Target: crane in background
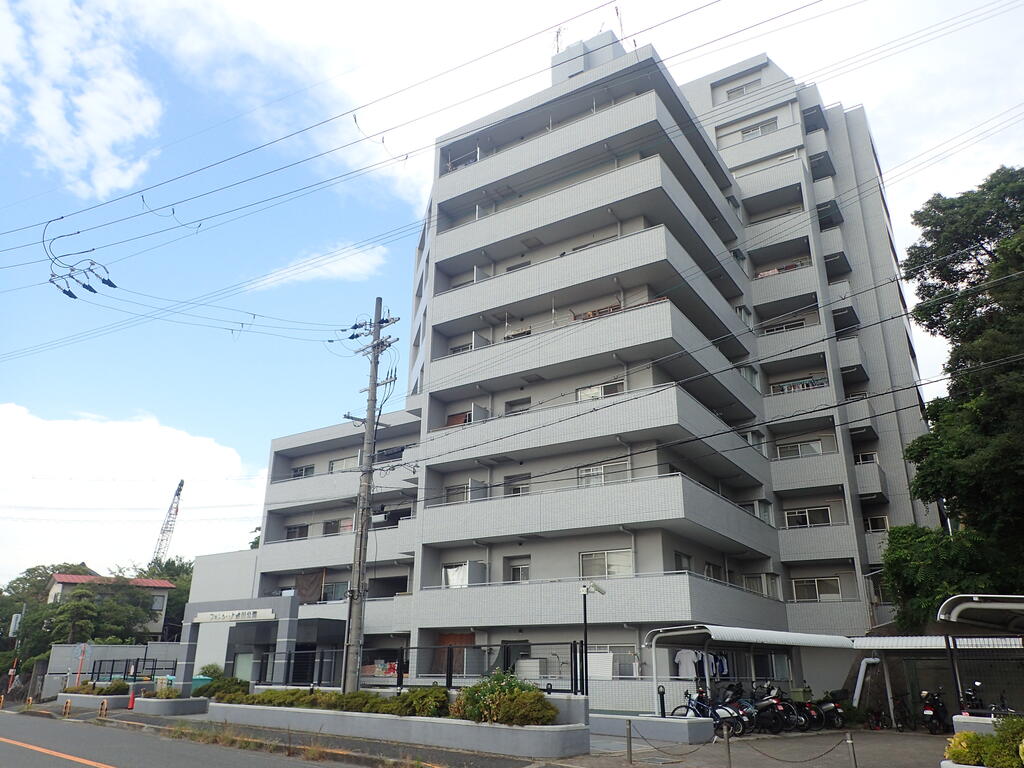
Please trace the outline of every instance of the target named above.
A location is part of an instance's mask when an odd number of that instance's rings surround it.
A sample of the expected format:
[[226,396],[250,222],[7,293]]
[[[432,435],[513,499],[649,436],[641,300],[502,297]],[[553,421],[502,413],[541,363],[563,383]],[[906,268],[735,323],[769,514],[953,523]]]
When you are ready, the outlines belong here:
[[153,556],[153,560],[162,560],[166,557],[170,542],[174,529],[178,511],[184,480],[180,480],[163,522]]

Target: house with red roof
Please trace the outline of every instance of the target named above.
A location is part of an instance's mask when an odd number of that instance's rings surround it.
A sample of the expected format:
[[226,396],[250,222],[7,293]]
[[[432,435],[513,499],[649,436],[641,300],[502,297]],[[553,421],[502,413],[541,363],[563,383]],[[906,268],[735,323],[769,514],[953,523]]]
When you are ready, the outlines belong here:
[[[156,616],[146,627],[151,639],[156,640],[161,639],[169,591],[176,586],[166,579],[142,578],[127,579],[129,584],[143,589],[151,595],[151,608]],[[78,586],[84,584],[94,584],[113,583],[116,579],[95,574],[68,574],[58,573],[51,576],[48,586],[47,603],[59,603],[65,593],[69,593]]]

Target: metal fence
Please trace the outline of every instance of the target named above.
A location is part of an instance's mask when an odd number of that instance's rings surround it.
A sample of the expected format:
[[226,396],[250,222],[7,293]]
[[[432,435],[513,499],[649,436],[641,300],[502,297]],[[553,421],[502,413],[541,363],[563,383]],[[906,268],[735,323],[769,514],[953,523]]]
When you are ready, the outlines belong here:
[[137,658],[94,660],[89,673],[89,679],[93,681],[109,681],[115,679],[123,679],[135,682],[141,678],[162,676],[166,675],[175,676],[177,672],[178,661],[174,660],[165,660],[141,657]]
[[[582,694],[586,692],[585,670],[587,663],[581,642],[573,641],[566,643],[515,643],[464,645],[436,645],[364,649],[360,671],[360,687],[383,688],[435,684],[451,689],[465,687],[497,671],[512,672],[550,692]],[[258,684],[311,685],[318,687],[341,687],[345,649],[264,653],[254,660],[252,678]]]

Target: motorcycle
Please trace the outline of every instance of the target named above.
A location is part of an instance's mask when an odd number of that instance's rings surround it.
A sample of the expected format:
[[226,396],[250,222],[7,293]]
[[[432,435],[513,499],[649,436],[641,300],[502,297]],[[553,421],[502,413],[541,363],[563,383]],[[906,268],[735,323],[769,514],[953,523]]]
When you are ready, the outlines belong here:
[[846,721],[846,717],[844,711],[840,705],[840,702],[848,698],[848,692],[844,689],[826,692],[825,698],[818,702],[818,706],[824,717],[825,725],[830,728],[839,729],[845,725]]
[[787,722],[785,705],[779,698],[769,695],[769,690],[767,685],[755,687],[753,701],[748,703],[754,707],[756,713],[754,721],[754,725],[757,730],[764,731],[774,734],[779,734],[786,728]]
[[968,688],[963,691],[962,706],[962,714],[967,715],[983,716],[990,715],[990,711],[986,710],[984,703],[980,695],[981,681],[974,681],[974,686]]
[[945,733],[949,731],[949,715],[945,704],[942,699],[943,690],[940,685],[933,693],[926,690],[920,691],[920,698],[922,703],[921,720],[932,734]]
[[784,719],[784,730],[788,731],[797,730],[804,732],[810,728],[810,722],[801,703],[797,703],[788,698],[783,690],[769,681],[767,688],[769,696],[778,700],[782,707],[781,711]]
[[737,686],[730,683],[722,694],[720,706],[731,711],[741,727],[734,735],[741,736],[754,730],[756,717],[756,709],[742,701],[742,683]]

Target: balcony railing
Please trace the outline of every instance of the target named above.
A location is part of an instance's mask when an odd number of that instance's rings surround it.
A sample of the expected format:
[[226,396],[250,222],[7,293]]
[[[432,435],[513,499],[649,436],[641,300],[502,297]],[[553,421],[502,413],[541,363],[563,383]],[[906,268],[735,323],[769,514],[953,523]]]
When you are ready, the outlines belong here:
[[482,582],[459,585],[436,585],[422,586],[421,590],[454,590],[469,589],[477,587],[509,587],[553,583],[560,583],[648,578],[676,575],[682,575],[717,584],[758,596],[774,602],[784,602],[778,598],[769,596],[760,591],[747,588],[721,580],[712,578],[698,572],[682,570],[680,571],[661,571],[601,576],[569,576],[552,578],[515,581]]
[[[766,270],[760,271],[756,273],[754,279],[757,280],[806,268],[811,266],[811,259],[799,259],[787,264],[776,266]],[[789,215],[790,212],[788,212],[782,215]]]
[[513,333],[507,332],[504,339],[488,343],[480,347],[462,350],[454,353],[433,358],[432,362],[442,360],[459,355],[468,354],[477,350],[534,337],[580,323],[598,321],[607,317],[618,315],[622,313],[640,309],[669,300],[667,297],[660,297],[653,300],[627,307],[622,307],[612,312],[607,312],[594,317],[581,316],[577,319],[574,314],[572,321],[560,323],[553,322],[547,327],[536,331],[531,327],[528,333]]

